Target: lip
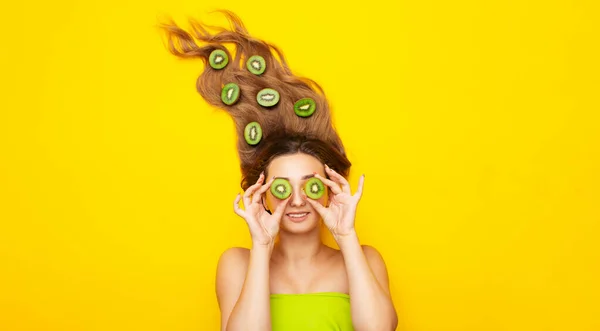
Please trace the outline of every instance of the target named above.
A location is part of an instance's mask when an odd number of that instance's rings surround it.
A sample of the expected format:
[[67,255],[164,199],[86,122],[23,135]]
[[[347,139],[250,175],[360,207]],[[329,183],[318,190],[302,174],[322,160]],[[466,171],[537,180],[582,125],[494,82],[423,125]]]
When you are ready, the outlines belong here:
[[296,223],[301,222],[307,219],[310,214],[310,212],[304,212],[307,214],[303,216],[298,218],[299,217],[292,217],[288,215],[291,214],[302,214],[299,212],[297,213],[288,213],[285,215],[287,219],[288,219],[291,221]]

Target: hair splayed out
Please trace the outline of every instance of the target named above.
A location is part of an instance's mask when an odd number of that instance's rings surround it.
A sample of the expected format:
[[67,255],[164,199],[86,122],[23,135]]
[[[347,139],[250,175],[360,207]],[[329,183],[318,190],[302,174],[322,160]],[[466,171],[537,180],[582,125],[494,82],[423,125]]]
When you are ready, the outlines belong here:
[[[205,25],[196,20],[190,20],[190,30],[186,31],[171,20],[160,25],[166,34],[168,50],[174,55],[183,58],[201,58],[205,64],[204,69],[197,79],[196,88],[199,94],[211,105],[227,112],[234,121],[237,135],[237,146],[242,174],[241,186],[245,190],[257,180],[261,172],[265,171],[272,159],[280,155],[303,153],[313,156],[342,175],[347,177],[351,164],[346,155],[342,142],[333,125],[328,102],[321,86],[311,79],[294,75],[290,69],[281,50],[274,45],[255,38],[250,35],[239,17],[230,11],[218,10],[217,12],[224,14],[230,23],[230,29]],[[270,107],[264,107],[257,103],[256,95],[265,88],[275,89],[280,95],[278,103]],[[307,117],[298,116],[294,110],[294,104],[305,97],[315,100],[316,109],[313,114]],[[246,142],[244,132],[246,125],[252,122],[258,122],[262,130],[262,138],[258,144],[251,145]],[[236,83],[239,87],[239,99],[229,106],[221,100],[222,88],[229,83]],[[214,49],[224,51],[230,62],[222,69],[215,69],[210,65],[209,58]],[[246,61],[257,54],[265,60],[266,70],[258,75],[250,71],[246,66]],[[225,45],[235,45],[235,53],[233,59]]]

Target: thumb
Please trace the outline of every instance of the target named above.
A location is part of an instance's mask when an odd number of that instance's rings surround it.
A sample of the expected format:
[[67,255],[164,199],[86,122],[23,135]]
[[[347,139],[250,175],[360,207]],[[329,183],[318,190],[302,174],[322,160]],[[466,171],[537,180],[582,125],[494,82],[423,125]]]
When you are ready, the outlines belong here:
[[315,200],[308,198],[304,192],[302,192],[303,199],[305,199],[320,215],[324,220],[325,218],[325,216],[328,210],[322,204]]
[[278,205],[273,213],[273,216],[279,223],[287,206],[291,198],[291,196],[286,199],[280,204]]

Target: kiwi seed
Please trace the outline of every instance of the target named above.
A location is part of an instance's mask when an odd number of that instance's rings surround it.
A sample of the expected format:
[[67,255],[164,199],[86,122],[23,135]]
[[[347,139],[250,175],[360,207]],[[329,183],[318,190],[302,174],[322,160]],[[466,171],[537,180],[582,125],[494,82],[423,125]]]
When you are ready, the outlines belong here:
[[297,115],[301,117],[307,117],[311,116],[314,112],[316,108],[316,102],[311,98],[303,98],[299,100],[294,104],[294,110]]
[[313,177],[312,176],[305,184],[305,192],[308,197],[312,199],[318,199],[323,196],[323,195],[325,191],[325,187],[323,183],[319,178]]
[[273,181],[273,182],[270,188],[272,194],[277,198],[282,200],[287,198],[291,195],[292,189],[292,188],[288,180],[282,178],[278,178]]
[[256,55],[254,55],[249,58],[246,64],[247,65],[247,69],[252,73],[256,75],[260,75],[264,72],[266,68],[266,64],[265,60],[262,56]]
[[211,67],[218,70],[223,68],[227,65],[229,60],[226,52],[220,49],[216,49],[211,52],[211,53],[209,57],[209,62]]
[[259,123],[257,122],[251,122],[246,125],[244,132],[244,136],[246,141],[249,145],[255,145],[259,143],[262,138],[262,129]]
[[279,93],[275,90],[270,88],[265,88],[260,91],[257,95],[257,102],[262,106],[267,107],[271,107],[277,104],[280,98],[280,97]]
[[238,85],[234,83],[227,83],[223,88],[221,94],[221,98],[224,104],[231,105],[235,103],[239,98],[240,94],[240,90]]

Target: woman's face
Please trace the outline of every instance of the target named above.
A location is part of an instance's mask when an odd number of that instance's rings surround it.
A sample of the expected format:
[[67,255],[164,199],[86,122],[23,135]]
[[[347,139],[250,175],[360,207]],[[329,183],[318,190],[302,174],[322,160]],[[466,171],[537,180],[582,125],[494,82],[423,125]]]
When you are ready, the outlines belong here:
[[[324,166],[317,158],[303,153],[296,153],[298,154],[284,155],[274,158],[271,162],[266,171],[267,181],[274,177],[286,178],[290,183],[292,187],[292,194],[281,221],[281,230],[294,233],[303,233],[312,230],[319,225],[321,217],[312,206],[303,199],[302,194],[306,181],[317,173],[325,178]],[[270,211],[274,211],[278,205],[284,201],[277,198],[268,190],[265,194],[265,200],[267,207]],[[328,197],[328,189],[325,194],[316,201],[327,207]]]

